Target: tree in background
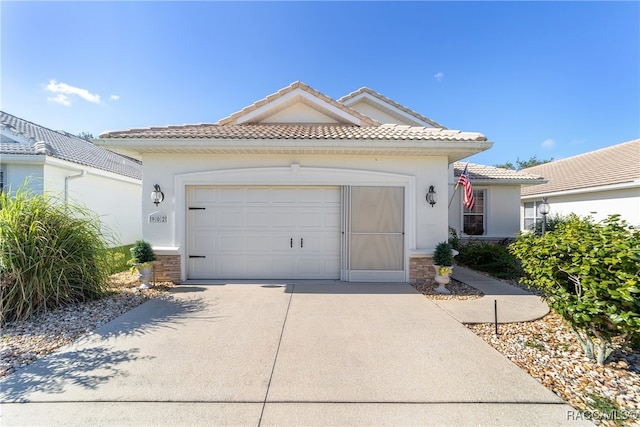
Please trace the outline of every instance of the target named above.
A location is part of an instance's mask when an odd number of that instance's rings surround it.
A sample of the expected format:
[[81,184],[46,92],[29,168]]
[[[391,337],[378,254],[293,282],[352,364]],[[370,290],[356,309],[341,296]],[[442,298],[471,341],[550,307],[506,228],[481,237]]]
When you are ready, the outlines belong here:
[[494,166],[501,168],[516,170],[520,170],[536,166],[550,162],[554,160],[553,158],[547,159],[538,159],[535,155],[526,160],[521,160],[517,158],[515,165],[509,161],[505,163],[496,165]]
[[94,136],[90,133],[85,132],[81,132],[81,133],[77,135],[77,137],[91,143],[93,143],[92,141],[94,138]]

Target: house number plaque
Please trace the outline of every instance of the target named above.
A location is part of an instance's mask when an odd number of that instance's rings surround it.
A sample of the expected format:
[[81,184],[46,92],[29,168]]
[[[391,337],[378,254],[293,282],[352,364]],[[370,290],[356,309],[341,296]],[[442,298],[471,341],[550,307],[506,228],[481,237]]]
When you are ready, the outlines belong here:
[[163,212],[157,211],[150,214],[149,214],[148,218],[148,222],[153,224],[162,223],[167,223],[167,214]]

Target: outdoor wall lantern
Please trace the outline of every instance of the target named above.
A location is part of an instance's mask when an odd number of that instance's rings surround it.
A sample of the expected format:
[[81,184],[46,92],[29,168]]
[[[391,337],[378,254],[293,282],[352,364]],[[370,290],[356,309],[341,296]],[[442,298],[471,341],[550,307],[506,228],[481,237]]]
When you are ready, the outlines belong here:
[[161,188],[158,184],[154,184],[154,191],[151,192],[151,199],[153,203],[157,206],[164,200],[164,194],[161,190]]
[[546,197],[544,197],[543,199],[542,197],[542,202],[538,207],[538,212],[543,216],[542,227],[542,234],[544,235],[546,231],[546,218],[547,214],[549,214],[550,210],[550,206],[548,202]]
[[432,207],[436,204],[437,200],[436,197],[436,193],[433,185],[432,184],[429,188],[428,192],[426,195],[426,200]]

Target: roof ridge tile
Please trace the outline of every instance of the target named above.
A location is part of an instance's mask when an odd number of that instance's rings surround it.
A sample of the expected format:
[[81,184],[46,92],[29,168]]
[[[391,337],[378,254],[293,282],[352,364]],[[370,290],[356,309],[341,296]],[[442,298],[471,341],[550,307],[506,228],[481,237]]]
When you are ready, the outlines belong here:
[[379,126],[380,124],[371,118],[336,101],[328,96],[300,81],[296,81],[274,93],[269,95],[218,121],[217,124],[223,126],[229,125],[239,118],[291,92],[296,89],[302,90],[359,119],[366,126]]
[[338,99],[337,102],[342,103],[363,93],[367,93],[377,98],[382,101],[387,103],[412,116],[422,121],[430,124],[435,127],[446,129],[446,127],[438,123],[395,101],[366,86],[363,86],[355,91],[350,93]]

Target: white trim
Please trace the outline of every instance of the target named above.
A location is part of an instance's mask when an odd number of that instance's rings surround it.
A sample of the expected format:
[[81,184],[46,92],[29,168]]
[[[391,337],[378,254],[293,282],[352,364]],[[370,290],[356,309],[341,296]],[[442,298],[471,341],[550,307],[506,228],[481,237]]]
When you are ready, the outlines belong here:
[[138,159],[145,153],[180,154],[188,153],[195,154],[303,154],[352,155],[424,156],[447,156],[450,163],[491,148],[492,142],[480,141],[413,140],[335,139],[249,139],[244,140],[208,138],[112,138],[102,138],[98,146]]
[[417,126],[432,128],[437,128],[433,124],[418,118],[414,115],[402,110],[397,107],[366,92],[363,92],[343,102],[343,105],[352,108],[352,106],[360,102],[362,102],[384,113],[401,120],[408,121]]
[[179,247],[156,246],[153,246],[153,251],[154,251],[156,255],[181,255],[181,251]]
[[3,161],[3,163],[22,164],[44,164],[46,156],[41,154],[0,154],[0,161]]
[[584,188],[569,190],[548,192],[529,195],[521,195],[521,201],[537,200],[546,197],[550,197],[570,195],[590,193],[607,191],[625,189],[640,187],[640,180],[635,180],[637,181],[593,187]]
[[181,280],[186,280],[186,264],[185,251],[180,249],[186,247],[187,232],[186,215],[186,196],[187,186],[210,185],[237,185],[244,186],[253,185],[276,186],[282,185],[291,186],[344,186],[348,185],[401,186],[405,187],[405,263],[405,281],[409,281],[409,256],[416,243],[416,205],[416,177],[409,175],[352,169],[305,167],[296,164],[286,167],[246,168],[208,171],[179,174],[174,177],[175,205],[175,226],[173,230],[173,248],[177,248],[181,256]]
[[141,184],[143,180],[118,173],[97,168],[89,165],[85,165],[67,160],[56,158],[48,155],[38,154],[26,155],[4,154],[0,154],[0,160],[6,164],[38,164],[54,166],[77,172],[84,170],[89,174],[93,175],[106,177],[112,179],[130,183]]

